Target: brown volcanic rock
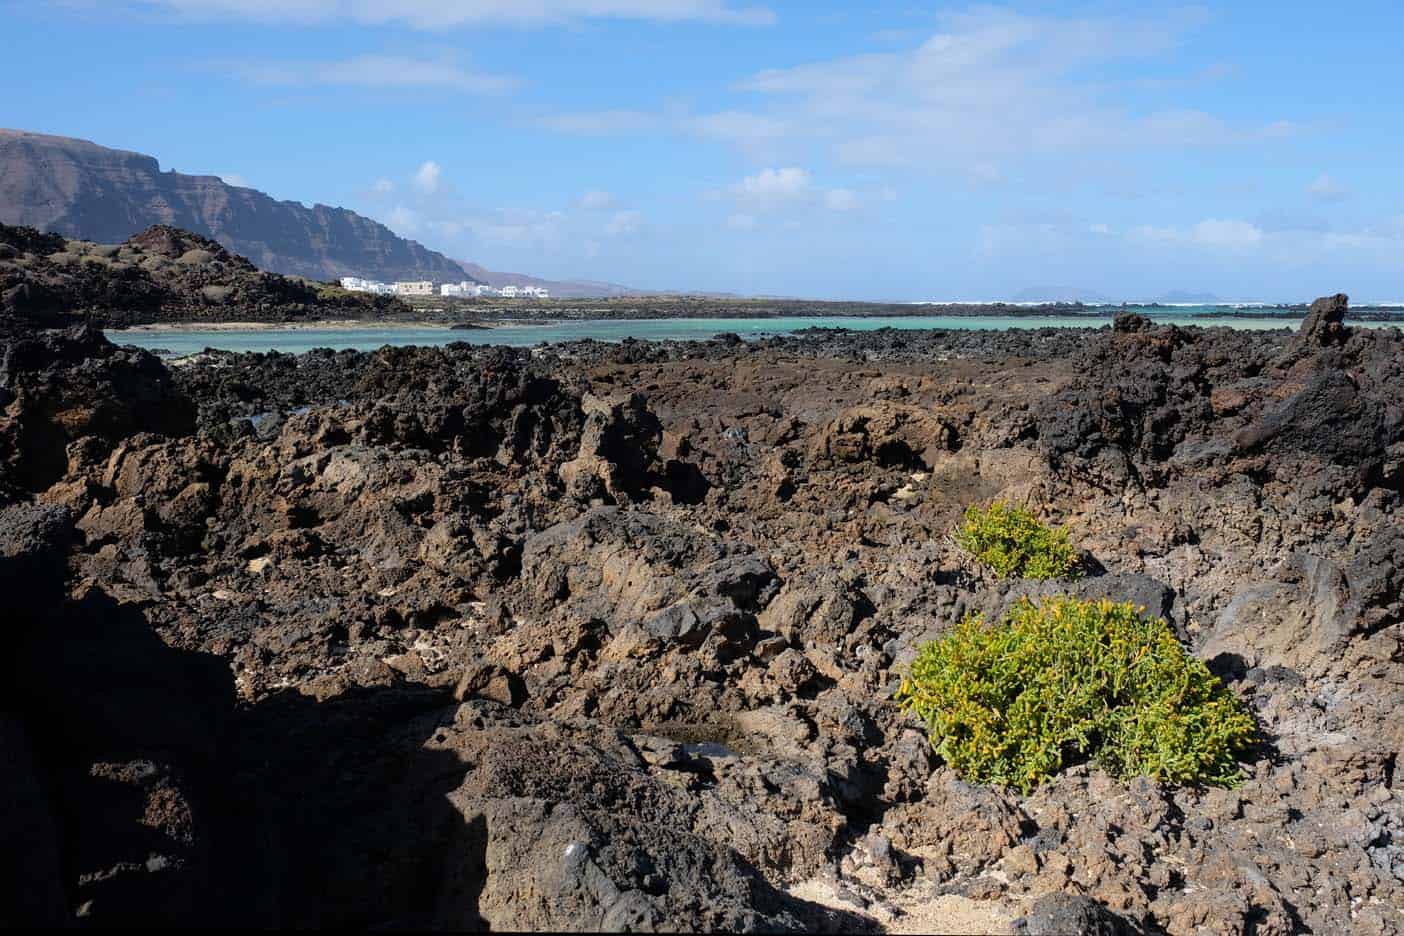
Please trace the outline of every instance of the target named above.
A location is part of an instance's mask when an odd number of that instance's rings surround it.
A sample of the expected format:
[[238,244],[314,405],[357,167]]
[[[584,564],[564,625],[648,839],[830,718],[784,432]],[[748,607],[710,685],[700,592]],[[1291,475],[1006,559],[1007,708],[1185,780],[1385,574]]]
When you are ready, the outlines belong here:
[[196,176],[161,170],[155,158],[75,139],[0,128],[0,222],[34,227],[78,239],[114,244],[152,225],[171,225],[209,237],[268,271],[325,280],[351,274],[382,279],[471,279],[459,264],[414,242],[400,238],[383,225],[345,209],[275,200],[253,189],[231,185],[214,176]]
[[25,334],[5,342],[0,369],[0,496],[7,483],[28,491],[41,491],[63,476],[74,453],[69,446],[80,441],[88,458],[111,448],[127,437],[144,431],[176,436],[193,431],[195,412],[189,401],[174,388],[170,374],[149,351],[114,346],[92,327],[81,324],[68,329]]
[[1343,324],[1343,320],[1348,308],[1348,297],[1344,294],[1337,294],[1330,297],[1319,298],[1312,303],[1300,329],[1300,333],[1306,341],[1320,345],[1341,344],[1347,336],[1347,330]]
[[[218,354],[171,371],[166,388],[199,409],[193,428],[157,437],[146,423],[66,440],[63,464],[16,497],[68,508],[28,508],[0,527],[26,558],[9,582],[48,566],[78,595],[55,627],[25,628],[24,687],[53,703],[19,708],[26,733],[0,737],[77,837],[54,843],[64,895],[94,895],[93,922],[209,919],[264,926],[393,927],[920,928],[934,902],[957,898],[1033,928],[1252,933],[1404,931],[1404,807],[1398,771],[1403,700],[1400,511],[1404,342],[1390,330],[1355,329],[1338,345],[1308,347],[1294,334],[1203,331],[1124,322],[1122,328],[1059,334],[816,334],[751,343],[585,345],[530,350],[452,347],[264,356]],[[964,617],[1064,587],[992,581],[947,538],[965,503],[1023,499],[1070,528],[1090,572],[1072,591],[1142,602],[1171,617],[1180,635],[1254,707],[1271,748],[1253,752],[1237,790],[1167,788],[1077,765],[1030,796],[962,783],[889,697],[918,646]],[[99,339],[3,338],[14,372],[85,407],[85,387],[116,364]],[[695,497],[667,496],[678,463],[702,478]],[[0,822],[43,844],[44,821],[0,813]],[[582,458],[599,485],[568,487],[560,469]],[[167,862],[147,878],[134,858],[144,844]],[[196,678],[210,653],[233,685]],[[792,891],[842,903],[846,916],[791,898]],[[1241,433],[1265,422],[1277,428],[1249,447]],[[37,346],[61,360],[31,366]],[[122,748],[99,759],[103,737]]]

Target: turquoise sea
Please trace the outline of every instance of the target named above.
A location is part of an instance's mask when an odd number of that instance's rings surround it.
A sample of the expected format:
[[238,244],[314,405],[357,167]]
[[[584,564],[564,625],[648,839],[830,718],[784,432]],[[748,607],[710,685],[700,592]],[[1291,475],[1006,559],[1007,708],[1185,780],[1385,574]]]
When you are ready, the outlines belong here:
[[[417,326],[231,329],[227,328],[140,328],[107,332],[113,342],[135,345],[170,355],[189,355],[210,348],[232,351],[296,353],[316,348],[368,350],[384,346],[442,345],[454,342],[524,346],[589,338],[613,342],[629,338],[660,340],[705,339],[726,331],[749,337],[785,334],[811,327],[845,328],[853,330],[900,329],[997,329],[1060,327],[1099,327],[1110,323],[1111,313],[1101,316],[955,316],[949,315],[878,317],[803,316],[772,318],[577,320],[507,324],[491,328],[459,330]],[[1225,307],[1127,309],[1141,313],[1156,321],[1189,325],[1260,329],[1297,328],[1301,318],[1237,318]]]

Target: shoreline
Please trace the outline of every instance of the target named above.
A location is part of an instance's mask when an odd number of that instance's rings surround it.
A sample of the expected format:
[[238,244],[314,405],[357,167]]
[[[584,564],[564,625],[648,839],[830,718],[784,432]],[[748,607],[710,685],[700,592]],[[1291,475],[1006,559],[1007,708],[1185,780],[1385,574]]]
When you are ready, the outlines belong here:
[[[327,319],[280,321],[237,321],[159,322],[103,329],[117,334],[134,336],[203,333],[291,333],[312,331],[355,332],[386,330],[419,330],[441,332],[489,330],[540,327],[578,326],[590,323],[616,323],[674,321],[758,322],[799,318],[817,320],[812,327],[845,327],[823,325],[824,319],[913,319],[947,317],[963,320],[1019,319],[1035,327],[1042,320],[1073,319],[1086,324],[1071,327],[1097,328],[1113,322],[1118,310],[1092,312],[1087,311],[1029,315],[1002,313],[956,314],[934,313],[881,316],[830,314],[786,315],[722,315],[576,316],[572,315],[497,317],[467,321],[447,321],[442,318],[405,319]],[[1279,322],[1283,328],[1292,328],[1305,314],[1278,310],[1263,313],[1239,311],[1180,313],[1166,309],[1132,310],[1136,314],[1175,319],[1173,325],[1211,327],[1223,320],[1264,323]],[[1345,324],[1371,327],[1404,325],[1404,315],[1367,309],[1346,317]]]
[[398,328],[409,329],[428,329],[446,331],[484,329],[525,326],[540,323],[503,320],[489,322],[451,323],[440,321],[373,320],[351,319],[328,319],[277,322],[230,321],[185,323],[173,322],[151,323],[103,330],[125,334],[155,334],[204,332],[337,331],[355,332]]

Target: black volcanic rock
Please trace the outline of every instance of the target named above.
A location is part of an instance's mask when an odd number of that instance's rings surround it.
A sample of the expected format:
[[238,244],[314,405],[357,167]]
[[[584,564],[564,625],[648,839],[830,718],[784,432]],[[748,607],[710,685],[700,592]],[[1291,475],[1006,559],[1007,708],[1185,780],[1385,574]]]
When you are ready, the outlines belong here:
[[351,274],[382,279],[472,279],[458,263],[413,241],[403,239],[379,223],[343,208],[276,200],[257,190],[228,184],[217,177],[163,172],[155,158],[75,139],[0,128],[0,222],[28,226],[74,238],[107,243],[119,242],[153,225],[171,225],[209,237],[268,271],[325,280]]
[[12,327],[55,327],[71,323],[73,315],[105,328],[160,322],[243,321],[283,322],[316,319],[375,319],[409,314],[410,309],[396,298],[355,292],[263,271],[211,239],[166,225],[153,226],[121,244],[98,244],[43,235],[34,229],[0,224],[0,330]]

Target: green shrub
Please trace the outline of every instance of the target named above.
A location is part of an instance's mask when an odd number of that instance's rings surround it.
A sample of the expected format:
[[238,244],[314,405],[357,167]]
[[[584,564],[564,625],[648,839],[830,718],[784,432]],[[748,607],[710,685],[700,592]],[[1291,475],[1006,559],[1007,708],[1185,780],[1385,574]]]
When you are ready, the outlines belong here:
[[353,297],[353,293],[335,284],[313,282],[309,284],[316,288],[318,301],[334,302]]
[[1012,786],[1028,792],[1071,763],[1090,758],[1116,777],[1149,776],[1163,782],[1233,785],[1241,778],[1237,758],[1252,740],[1256,725],[1243,704],[1198,659],[1188,655],[1163,620],[1144,617],[1133,605],[1055,597],[1036,605],[1025,599],[994,627],[971,617],[942,638],[923,647],[897,694],[899,704],[925,721],[934,750],[954,769],[973,782]]
[[986,511],[973,504],[967,509],[964,522],[955,535],[956,543],[1001,577],[1018,577],[1044,580],[1077,575],[1078,553],[1070,543],[1066,529],[1047,527],[1026,510],[995,501]]

